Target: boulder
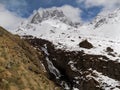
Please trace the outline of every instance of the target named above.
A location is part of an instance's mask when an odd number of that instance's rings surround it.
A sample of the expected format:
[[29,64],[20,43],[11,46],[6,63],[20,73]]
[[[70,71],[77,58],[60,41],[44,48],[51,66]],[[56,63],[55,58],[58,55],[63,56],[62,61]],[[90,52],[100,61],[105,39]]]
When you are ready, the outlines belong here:
[[111,47],[107,47],[106,50],[108,52],[113,52],[114,51]]
[[80,47],[84,48],[89,49],[93,48],[93,45],[89,42],[87,41],[89,40],[85,40],[79,43],[79,47]]

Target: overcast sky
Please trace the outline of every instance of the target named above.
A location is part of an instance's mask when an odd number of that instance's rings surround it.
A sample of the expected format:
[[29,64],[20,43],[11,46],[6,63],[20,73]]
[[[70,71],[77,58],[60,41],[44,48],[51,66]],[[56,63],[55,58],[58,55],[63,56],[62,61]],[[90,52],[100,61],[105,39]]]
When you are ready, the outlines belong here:
[[58,7],[58,8],[63,10],[65,14],[68,14],[68,18],[69,17],[74,21],[82,21],[86,22],[91,20],[98,14],[102,12],[113,10],[120,7],[120,0],[0,0],[0,26],[2,26],[8,29],[12,29],[16,28],[19,24],[21,22],[25,19],[26,19],[32,14],[34,10],[38,10],[39,8],[43,8],[43,9],[47,8]]

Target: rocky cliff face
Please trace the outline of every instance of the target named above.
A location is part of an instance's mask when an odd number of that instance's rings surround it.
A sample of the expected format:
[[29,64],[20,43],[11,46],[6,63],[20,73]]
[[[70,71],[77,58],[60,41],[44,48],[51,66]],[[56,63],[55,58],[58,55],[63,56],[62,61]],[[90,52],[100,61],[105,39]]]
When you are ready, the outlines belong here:
[[15,36],[8,32],[4,29],[1,26],[0,29],[0,90],[55,90],[59,89],[54,83],[47,78],[46,70],[45,69],[42,63],[42,60],[43,56],[41,52],[38,53],[36,50],[23,40],[21,40],[19,36]]

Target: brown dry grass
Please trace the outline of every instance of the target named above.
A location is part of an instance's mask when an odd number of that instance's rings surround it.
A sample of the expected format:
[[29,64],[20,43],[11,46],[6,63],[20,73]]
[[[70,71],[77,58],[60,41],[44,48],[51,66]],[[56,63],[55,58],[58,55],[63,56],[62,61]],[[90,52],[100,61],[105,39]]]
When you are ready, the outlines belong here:
[[46,78],[46,74],[44,69],[40,61],[42,54],[37,52],[37,51],[32,48],[29,44],[22,40],[21,40],[19,36],[15,36],[6,31],[2,28],[0,26],[0,90],[59,90],[59,87],[58,89],[54,89],[56,88],[56,85],[51,81]]

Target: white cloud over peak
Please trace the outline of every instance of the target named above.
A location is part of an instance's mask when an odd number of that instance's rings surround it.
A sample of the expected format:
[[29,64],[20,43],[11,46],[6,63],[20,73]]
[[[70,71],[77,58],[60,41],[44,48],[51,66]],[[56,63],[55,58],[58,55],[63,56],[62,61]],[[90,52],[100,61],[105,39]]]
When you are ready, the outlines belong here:
[[81,14],[81,10],[78,8],[73,7],[69,5],[66,5],[58,8],[61,9],[67,17],[71,19],[73,22],[77,22],[81,21],[80,14]]
[[0,4],[0,26],[1,26],[7,29],[12,31],[12,29],[14,29],[18,26],[20,22],[24,20],[24,19],[19,16],[16,14],[7,10],[4,5]]

